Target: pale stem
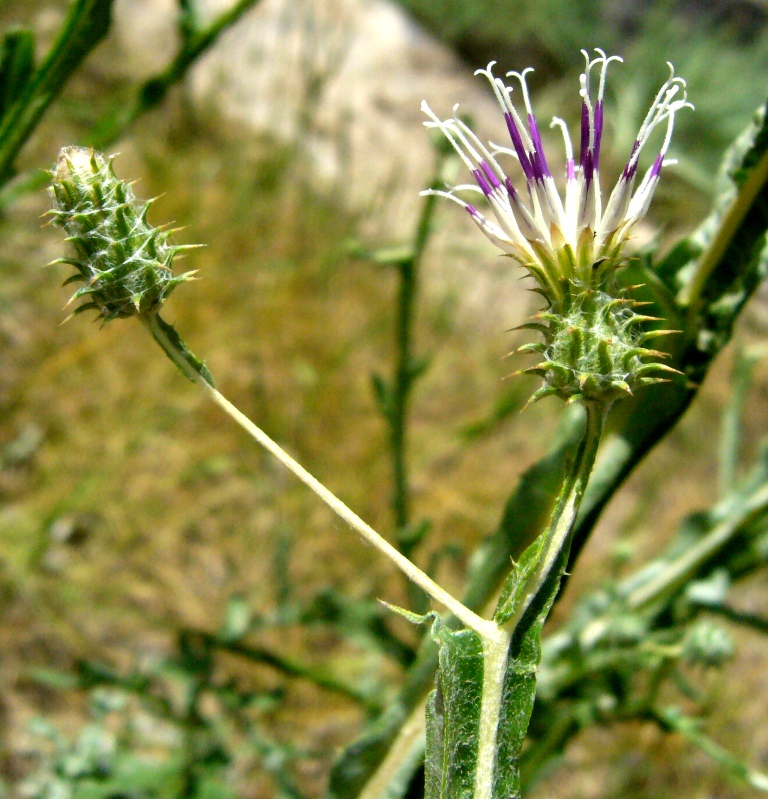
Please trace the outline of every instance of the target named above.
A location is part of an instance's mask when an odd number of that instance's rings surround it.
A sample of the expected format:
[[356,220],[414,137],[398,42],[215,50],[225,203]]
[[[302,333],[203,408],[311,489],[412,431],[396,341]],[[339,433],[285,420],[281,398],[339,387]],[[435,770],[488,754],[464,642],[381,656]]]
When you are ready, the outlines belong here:
[[157,314],[147,314],[140,318],[159,345],[184,374],[204,391],[207,396],[316,494],[339,516],[345,521],[368,542],[389,559],[411,580],[422,589],[434,600],[444,606],[466,626],[485,638],[497,634],[498,627],[494,622],[483,619],[465,606],[442,588],[381,536],[311,474],[201,376],[181,351],[174,345],[158,322]]
[[397,565],[400,570],[434,600],[443,605],[467,627],[475,631],[482,640],[484,663],[477,764],[474,799],[491,799],[493,790],[498,730],[510,641],[518,625],[547,581],[566,546],[592,469],[608,407],[597,403],[585,403],[587,416],[585,432],[574,459],[567,471],[565,480],[546,533],[545,548],[538,567],[531,577],[523,600],[513,617],[502,628],[493,620],[483,619],[445,591],[350,509],[219,392],[203,375],[204,370],[178,339],[174,342],[167,332],[167,325],[154,313],[139,317],[160,346],[185,375],[203,390],[207,396],[293,473],[368,542]]

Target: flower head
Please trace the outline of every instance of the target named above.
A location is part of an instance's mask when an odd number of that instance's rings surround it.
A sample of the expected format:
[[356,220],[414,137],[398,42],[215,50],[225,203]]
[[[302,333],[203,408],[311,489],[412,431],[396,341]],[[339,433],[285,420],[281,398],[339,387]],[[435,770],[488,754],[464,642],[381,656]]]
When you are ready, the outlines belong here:
[[[644,357],[664,355],[640,346],[650,335],[638,331],[637,324],[648,319],[633,312],[634,303],[613,290],[612,272],[626,260],[623,249],[638,221],[646,214],[669,149],[676,113],[689,105],[683,79],[675,76],[671,63],[669,76],[659,90],[639,130],[627,162],[608,199],[604,204],[598,175],[603,131],[605,82],[609,63],[622,60],[597,49],[595,59],[583,50],[586,66],[579,79],[582,102],[581,129],[578,163],[565,121],[556,117],[551,124],[562,131],[565,149],[565,192],[562,198],[547,161],[525,78],[530,69],[507,73],[519,84],[523,113],[513,102],[514,88],[493,74],[494,61],[478,72],[488,79],[504,115],[512,147],[483,143],[459,117],[455,105],[453,118],[441,120],[424,101],[422,109],[429,119],[424,125],[441,130],[471,172],[477,185],[459,185],[448,191],[428,190],[461,204],[487,238],[526,269],[537,282],[536,290],[548,300],[549,308],[528,326],[542,331],[545,341],[524,349],[544,354],[544,361],[530,370],[544,377],[544,385],[534,397],[556,394],[566,399],[611,401],[636,385],[660,380],[648,375],[654,371],[675,371],[658,364],[642,362]],[[638,182],[638,161],[654,130],[661,126],[666,132],[653,164]],[[527,185],[521,193],[499,163],[503,156],[518,160]],[[494,218],[489,218],[458,195],[469,190],[485,196]]]
[[[458,116],[455,105],[453,118],[441,120],[424,101],[421,108],[430,119],[424,125],[440,129],[471,171],[477,185],[461,185],[447,192],[437,192],[464,206],[483,233],[505,253],[527,268],[539,284],[541,292],[556,306],[565,289],[564,281],[599,287],[606,272],[621,261],[621,251],[638,220],[645,215],[657,185],[671,139],[676,113],[688,105],[684,80],[676,76],[670,63],[670,76],[658,92],[642,124],[623,172],[605,204],[599,183],[599,164],[603,128],[605,83],[608,64],[621,58],[598,51],[594,60],[583,50],[587,66],[579,78],[582,101],[581,130],[578,164],[565,121],[556,117],[551,124],[562,131],[565,147],[565,197],[561,198],[544,152],[538,125],[531,104],[525,76],[532,69],[508,73],[519,85],[524,112],[522,116],[513,102],[513,88],[492,73],[495,61],[476,73],[484,75],[489,81],[504,115],[512,147],[484,144]],[[653,131],[662,124],[667,128],[658,156],[638,184],[638,161]],[[525,191],[520,192],[498,163],[503,155],[518,160],[526,181]],[[484,195],[496,219],[490,219],[456,194],[462,191],[474,191]]]
[[157,311],[177,285],[193,278],[193,272],[174,275],[172,267],[176,253],[195,245],[171,245],[168,240],[171,231],[151,226],[146,217],[151,202],[140,203],[135,197],[130,184],[116,179],[111,160],[89,148],[64,147],[52,172],[52,184],[49,190],[54,206],[50,213],[54,223],[65,230],[76,257],[59,259],[53,263],[66,263],[77,270],[65,283],[80,281],[84,284],[69,300],[85,299],[72,315],[92,309],[105,321]]

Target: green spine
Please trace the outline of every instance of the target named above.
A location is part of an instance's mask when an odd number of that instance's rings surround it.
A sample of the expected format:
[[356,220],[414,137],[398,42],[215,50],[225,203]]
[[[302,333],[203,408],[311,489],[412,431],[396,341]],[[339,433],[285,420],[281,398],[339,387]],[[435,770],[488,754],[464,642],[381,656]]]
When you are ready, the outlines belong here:
[[608,276],[599,287],[582,285],[574,279],[566,281],[568,289],[562,298],[551,298],[542,292],[550,302],[550,308],[537,314],[521,328],[538,330],[543,336],[543,342],[523,345],[517,351],[521,353],[535,353],[543,356],[539,363],[520,372],[539,375],[544,383],[529,400],[534,402],[546,396],[555,395],[567,401],[587,401],[610,405],[613,401],[632,394],[640,386],[667,381],[663,374],[681,374],[676,370],[659,361],[669,357],[667,353],[645,347],[648,340],[675,332],[668,330],[643,331],[642,323],[661,321],[657,318],[639,314],[636,310],[641,304],[626,296],[626,290],[613,291],[613,280]]

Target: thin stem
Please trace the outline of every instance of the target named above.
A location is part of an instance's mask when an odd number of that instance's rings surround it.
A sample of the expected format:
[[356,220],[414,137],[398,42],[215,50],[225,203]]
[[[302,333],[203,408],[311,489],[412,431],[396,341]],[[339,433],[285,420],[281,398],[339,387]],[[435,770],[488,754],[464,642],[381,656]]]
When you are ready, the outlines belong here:
[[736,486],[741,447],[742,417],[745,403],[752,376],[752,371],[761,354],[750,352],[739,346],[735,352],[731,375],[732,390],[722,417],[720,439],[719,468],[719,480],[721,496],[726,497]]
[[702,296],[707,287],[708,280],[733,242],[734,236],[755,202],[756,198],[768,179],[768,150],[752,168],[747,178],[739,188],[738,193],[721,220],[716,234],[706,250],[698,260],[692,278],[683,289],[679,301],[680,305],[688,308],[687,331],[693,331],[697,328],[695,322],[703,301]]
[[[411,390],[420,370],[416,367],[412,350],[413,344],[413,332],[418,286],[420,264],[430,236],[437,199],[436,195],[425,195],[415,233],[412,255],[398,263],[399,281],[395,335],[396,350],[391,407],[387,418],[389,423],[393,469],[393,488],[392,503],[398,548],[409,558],[419,540],[409,535],[408,527],[411,521],[410,496],[407,457],[407,425]],[[410,600],[414,608],[423,610],[425,597],[410,581],[408,587]],[[438,153],[434,180],[431,185],[435,187],[442,183],[444,157]]]
[[[12,174],[15,159],[52,101],[56,98],[65,83],[89,53],[107,33],[110,24],[112,0],[77,0],[70,8],[67,18],[50,50],[19,97],[12,105],[0,124],[0,184],[5,183]],[[49,179],[48,173],[41,173],[43,186]]]
[[405,574],[434,600],[444,606],[468,627],[483,637],[493,634],[497,629],[495,623],[482,618],[470,610],[443,589],[382,537],[286,452],[263,431],[222,395],[195,366],[194,356],[179,343],[168,335],[168,324],[161,321],[157,313],[141,315],[140,319],[167,355],[187,377],[198,385],[208,397],[314,492],[338,515],[369,543],[392,561]]
[[195,630],[194,634],[200,636],[210,646],[255,662],[264,663],[289,676],[307,680],[324,689],[335,692],[362,704],[371,713],[380,711],[381,707],[370,695],[310,665],[293,660],[259,647],[250,646],[238,641],[228,641],[205,632]]
[[[183,79],[191,67],[218,39],[223,32],[234,24],[245,13],[261,0],[239,0],[228,10],[221,14],[202,30],[192,31],[182,22],[182,47],[168,67],[139,85],[131,102],[119,104],[111,111],[91,125],[93,132],[86,140],[87,145],[99,150],[109,147],[123,135],[140,116],[156,107],[163,101],[171,87]],[[37,169],[19,175],[6,183],[0,191],[0,211],[24,195],[42,189],[50,180],[50,175],[45,171]],[[67,61],[66,69],[61,66],[61,48],[56,45],[38,73],[54,74],[57,88],[80,61]],[[0,137],[0,185],[8,178],[9,159],[16,156],[10,150],[17,138],[6,141],[5,134]],[[49,89],[43,105],[35,105],[28,121],[25,136],[30,132],[55,94]],[[77,7],[110,8],[111,0],[82,0]],[[69,26],[59,39],[68,43],[72,38]],[[99,42],[97,37],[86,43],[89,48]],[[4,124],[1,133],[9,126]]]
[[655,578],[628,594],[626,601],[629,608],[635,611],[649,607],[662,600],[694,574],[724,546],[738,530],[753,520],[759,518],[768,511],[768,485],[765,485],[745,501],[736,513],[716,526]]
[[525,600],[520,605],[513,616],[504,626],[513,632],[530,607],[548,578],[564,547],[570,547],[570,535],[574,527],[578,513],[595,461],[604,425],[610,406],[592,402],[585,402],[586,422],[584,433],[572,462],[568,465],[565,478],[554,509],[549,521],[543,555],[537,568],[531,577]]

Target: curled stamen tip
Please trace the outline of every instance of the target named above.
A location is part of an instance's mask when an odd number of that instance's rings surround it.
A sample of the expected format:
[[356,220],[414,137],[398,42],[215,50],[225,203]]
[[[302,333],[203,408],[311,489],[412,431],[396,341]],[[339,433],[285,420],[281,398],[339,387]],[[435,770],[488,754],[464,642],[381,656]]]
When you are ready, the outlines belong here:
[[533,72],[535,71],[533,67],[526,67],[522,72],[512,71],[507,72],[506,75],[508,77],[516,77],[520,80],[521,84],[525,85],[525,77],[529,72]]
[[482,74],[492,79],[493,78],[492,71],[497,62],[494,60],[490,61],[485,69],[479,68],[475,70],[474,75],[478,75]]

